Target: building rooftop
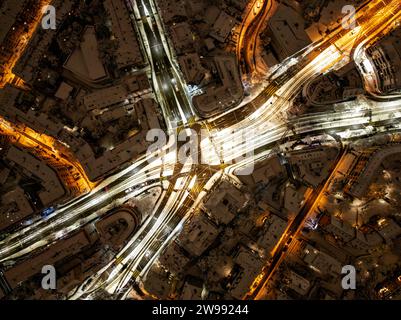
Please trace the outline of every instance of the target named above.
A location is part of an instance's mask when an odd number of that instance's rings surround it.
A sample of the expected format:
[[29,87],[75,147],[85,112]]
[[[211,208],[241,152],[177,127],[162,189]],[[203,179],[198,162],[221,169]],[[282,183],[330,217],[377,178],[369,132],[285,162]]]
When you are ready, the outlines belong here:
[[116,56],[117,60],[117,64],[119,68],[130,66],[140,65],[144,62],[140,46],[138,42],[137,35],[131,20],[128,9],[125,4],[124,0],[106,0],[104,3],[105,8],[111,19],[111,29],[118,43],[118,47]]
[[205,215],[201,214],[192,218],[189,224],[185,225],[183,230],[180,234],[178,240],[181,247],[194,256],[200,256],[216,239],[219,233],[218,229]]
[[53,265],[58,261],[66,257],[80,252],[84,247],[89,245],[90,243],[86,235],[85,231],[80,231],[79,233],[62,241],[60,241],[50,247],[41,253],[31,258],[30,259],[11,268],[5,272],[5,277],[12,288],[14,288],[21,282],[37,274],[40,274],[43,266],[46,265]]
[[225,181],[220,184],[216,191],[212,194],[206,202],[204,206],[209,211],[211,216],[216,219],[219,223],[226,224],[230,223],[235,217],[237,213],[245,204],[247,200],[243,193],[240,191],[233,185]]
[[210,85],[201,89],[205,92],[200,95],[193,97],[193,104],[200,113],[205,116],[211,116],[237,105],[243,96],[244,92],[235,56],[230,54],[224,54],[214,56],[214,61],[219,80],[219,84]]
[[281,218],[273,214],[270,214],[264,223],[262,235],[258,238],[257,243],[263,250],[266,258],[270,258],[273,248],[276,246],[287,227],[288,222]]
[[289,185],[285,187],[284,196],[284,208],[289,212],[294,214],[298,213],[308,196],[312,191],[312,189],[305,186],[301,186],[297,188],[296,189],[293,185]]
[[169,245],[165,251],[163,252],[159,258],[160,263],[173,274],[174,274],[178,275],[186,271],[186,266],[190,260],[187,256],[185,256],[181,249],[177,244],[173,243],[173,244]]
[[291,2],[291,6],[287,3],[290,1],[285,1],[285,3],[281,3],[273,16],[269,21],[269,30],[272,36],[272,44],[280,60],[281,61],[297,52],[310,44],[311,42],[307,34],[304,29],[305,25],[305,22],[302,16],[301,9],[295,1]]
[[288,287],[293,290],[297,292],[299,294],[303,296],[306,295],[311,287],[311,285],[310,281],[301,276],[295,272],[291,270],[287,273],[286,272],[286,276],[290,282],[289,281]]
[[246,293],[248,293],[253,282],[258,274],[260,273],[263,266],[263,261],[258,256],[248,249],[241,246],[235,258],[235,263],[241,268],[237,275],[234,279],[232,283],[230,291],[230,295],[235,299],[243,299]]
[[75,49],[64,65],[64,68],[72,72],[79,77],[89,81],[97,81],[105,78],[107,74],[105,69],[100,58],[100,54],[96,37],[95,28],[91,26],[86,28],[81,41],[80,46]]
[[369,160],[366,166],[362,170],[359,174],[356,181],[352,185],[349,190],[350,194],[355,197],[360,198],[364,197],[373,179],[378,172],[379,167],[385,158],[401,153],[401,145],[395,144],[377,150],[371,155]]
[[24,1],[5,0],[0,2],[0,43],[2,43],[10,29],[11,29],[14,23],[17,16],[22,9],[24,4]]
[[341,274],[342,265],[339,261],[327,254],[318,250],[311,245],[307,244],[304,248],[304,255],[303,259],[305,263],[306,263],[314,270],[319,272],[323,274],[330,274],[336,277],[340,276]]
[[186,281],[183,288],[180,296],[180,300],[202,300],[202,292],[203,288],[197,285],[193,284],[188,281]]
[[195,35],[191,30],[191,26],[186,22],[178,23],[173,24],[170,28],[171,38],[177,55],[180,55],[184,53],[193,51],[196,44],[196,40]]
[[185,79],[187,84],[198,85],[204,78],[207,70],[202,66],[200,56],[196,53],[187,53],[177,58],[179,63]]
[[13,146],[9,150],[6,156],[7,160],[20,166],[24,169],[28,175],[33,176],[41,180],[41,184],[44,190],[39,191],[38,194],[39,197],[44,206],[46,206],[63,197],[66,192],[55,171],[51,168],[44,162],[25,152]]
[[103,109],[118,104],[127,103],[128,100],[138,98],[144,94],[149,93],[150,89],[150,85],[146,75],[144,73],[132,76],[126,78],[119,84],[99,89],[87,94],[83,98],[83,103],[88,111],[95,109]]
[[333,215],[330,218],[330,224],[329,224],[324,228],[329,232],[330,232],[334,234],[342,239],[346,242],[351,241],[356,235],[356,229],[352,227],[349,223],[345,222],[340,218]]
[[13,190],[8,192],[1,196],[0,217],[0,230],[4,229],[22,220],[34,212],[33,208],[27,198],[23,189],[18,187]]
[[55,92],[55,97],[60,99],[63,100],[67,100],[69,97],[74,88],[68,84],[64,82],[62,82],[59,87],[56,93]]
[[224,11],[220,11],[219,15],[216,21],[214,22],[210,35],[212,37],[218,41],[224,43],[236,23],[236,20],[225,12]]

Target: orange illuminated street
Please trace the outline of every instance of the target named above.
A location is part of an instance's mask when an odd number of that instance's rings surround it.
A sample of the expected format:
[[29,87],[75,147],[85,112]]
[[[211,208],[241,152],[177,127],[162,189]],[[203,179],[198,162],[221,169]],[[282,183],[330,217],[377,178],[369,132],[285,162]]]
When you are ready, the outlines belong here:
[[[254,312],[258,304],[249,300],[401,300],[401,191],[401,0],[248,0],[244,1],[176,0],[22,0],[18,2],[0,1],[1,24],[0,38],[0,300],[150,300],[157,304],[150,315],[192,316],[195,310],[163,306],[163,300],[203,300],[199,313],[229,315],[228,305],[207,302],[248,300],[230,311],[242,318]],[[44,267],[49,269],[49,284],[42,281]],[[40,22],[47,4],[47,27]]]
[[[57,141],[53,138],[44,134],[40,134],[21,124],[17,125],[9,122],[2,118],[0,118],[0,134],[4,135],[11,139],[12,143],[27,149],[36,156],[48,163],[52,168],[57,162],[56,170],[60,164],[66,167],[72,167],[74,168],[70,171],[71,177],[70,179],[67,175],[65,183],[72,189],[77,188],[79,191],[75,194],[84,194],[90,191],[96,184],[91,182],[86,176],[84,171],[79,163],[69,158],[62,152],[60,152]],[[79,179],[72,179],[73,176],[77,176],[78,173]]]
[[[78,188],[77,195],[89,192],[96,184],[90,182],[80,164],[73,160],[70,160],[57,149],[56,139],[42,134],[37,133],[33,130],[21,124],[13,124],[0,117],[0,130],[2,134],[10,137],[14,143],[28,149],[38,157],[48,162],[51,167],[51,162],[55,160],[67,167],[71,165],[74,169],[71,172],[71,178],[65,177],[69,181],[65,181],[70,188]],[[37,5],[38,10],[31,22],[26,25],[13,27],[12,32],[7,35],[15,43],[14,52],[7,61],[4,62],[0,70],[0,89],[9,84],[25,90],[29,90],[28,86],[24,82],[24,80],[13,74],[12,69],[20,58],[41,21],[42,15],[42,7],[50,4],[52,0],[42,0]],[[78,174],[79,179],[72,179],[72,176]],[[14,34],[19,34],[18,38]]]
[[258,295],[268,283],[271,278],[280,266],[280,265],[284,260],[288,252],[291,252],[288,247],[293,245],[293,241],[298,237],[303,227],[305,222],[315,211],[324,199],[324,195],[328,188],[332,182],[333,177],[337,174],[343,163],[345,155],[347,154],[347,148],[345,147],[342,151],[334,168],[326,179],[324,184],[316,191],[305,200],[305,204],[298,216],[289,225],[283,236],[278,242],[276,248],[272,254],[271,263],[266,268],[255,280],[251,287],[251,289],[246,298],[251,298],[258,299]]
[[35,31],[38,26],[41,22],[42,14],[42,7],[50,4],[53,0],[40,0],[37,5],[38,11],[35,16],[29,24],[25,25],[18,25],[13,27],[12,31],[7,35],[10,39],[14,44],[13,49],[14,53],[10,57],[8,60],[4,61],[1,58],[2,64],[0,70],[0,88],[3,88],[7,83],[14,84],[19,87],[26,88],[23,82],[23,80],[14,75],[12,71],[15,65],[23,53]]
[[245,20],[241,26],[238,43],[237,44],[237,56],[243,68],[243,73],[251,75],[259,70],[260,73],[262,71],[255,58],[257,56],[258,46],[258,41],[263,24],[265,24],[269,16],[272,15],[276,4],[274,0],[255,0]]

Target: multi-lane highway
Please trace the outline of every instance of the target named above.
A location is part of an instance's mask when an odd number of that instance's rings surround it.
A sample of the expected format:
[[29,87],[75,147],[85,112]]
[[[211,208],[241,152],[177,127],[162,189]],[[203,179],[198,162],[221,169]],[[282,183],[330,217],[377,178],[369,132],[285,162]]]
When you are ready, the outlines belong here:
[[[106,179],[89,194],[72,201],[61,207],[46,221],[42,220],[11,235],[0,242],[0,262],[27,258],[31,252],[66,236],[104,213],[105,208],[109,208],[128,196],[135,196],[152,186],[163,185],[164,191],[161,200],[136,234],[115,258],[104,268],[91,278],[91,282],[84,283],[71,298],[97,298],[106,291],[123,297],[126,292],[127,285],[143,276],[163,249],[179,231],[183,223],[224,172],[231,172],[263,158],[283,137],[297,139],[300,135],[317,134],[333,131],[345,137],[349,134],[363,135],[376,125],[390,122],[397,126],[401,116],[401,101],[363,101],[358,104],[344,103],[341,111],[305,115],[297,119],[289,119],[286,112],[290,106],[291,101],[305,83],[323,72],[327,72],[345,59],[349,59],[358,45],[382,35],[401,15],[399,0],[372,0],[357,13],[358,28],[351,30],[336,29],[328,38],[312,45],[284,62],[270,78],[270,84],[248,104],[241,108],[209,121],[198,121],[201,126],[208,129],[209,135],[199,143],[199,149],[206,164],[200,165],[192,162],[178,163],[176,152],[168,149],[174,139],[160,152],[156,151],[143,157],[124,170]],[[149,0],[130,1],[130,9],[134,14],[151,67],[153,84],[171,133],[174,126],[189,127],[192,119],[197,119],[184,85],[169,50],[155,4]],[[126,190],[133,187],[135,191],[127,195]]]
[[130,7],[137,19],[135,22],[141,32],[141,37],[147,52],[147,56],[151,66],[154,91],[158,97],[159,102],[163,110],[168,127],[171,129],[178,125],[185,125],[189,121],[197,118],[195,112],[189,99],[186,87],[178,72],[174,66],[167,42],[165,38],[163,40],[163,33],[160,29],[160,23],[157,19],[157,14],[155,11],[155,5],[149,0],[142,0],[138,1],[129,1]]

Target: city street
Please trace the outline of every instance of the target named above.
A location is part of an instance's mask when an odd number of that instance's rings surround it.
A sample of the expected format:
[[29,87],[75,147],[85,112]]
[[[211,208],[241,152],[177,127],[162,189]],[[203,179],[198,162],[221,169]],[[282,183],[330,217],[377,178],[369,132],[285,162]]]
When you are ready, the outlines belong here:
[[[354,30],[337,29],[326,38],[284,61],[269,78],[269,84],[252,101],[241,108],[209,120],[201,120],[193,109],[184,81],[176,69],[156,7],[152,0],[131,1],[131,9],[135,19],[151,68],[152,85],[163,113],[170,135],[185,128],[193,128],[195,124],[208,131],[209,135],[199,143],[199,151],[208,164],[179,163],[175,150],[170,151],[169,146],[174,140],[172,136],[162,151],[143,156],[123,170],[108,177],[96,185],[91,185],[91,191],[63,205],[58,206],[52,216],[16,231],[0,241],[0,262],[18,262],[28,258],[32,253],[66,237],[88,223],[100,217],[123,200],[141,194],[153,186],[163,186],[164,190],[160,201],[135,234],[113,260],[79,287],[71,299],[97,299],[107,292],[124,299],[132,284],[141,280],[161,253],[180,231],[185,222],[224,174],[234,174],[251,163],[257,163],[270,155],[273,149],[284,141],[297,141],[299,137],[326,134],[335,134],[345,139],[368,135],[374,127],[377,132],[387,132],[386,125],[393,124],[395,128],[401,128],[401,99],[375,101],[368,97],[355,108],[355,102],[341,102],[341,111],[306,114],[296,118],[289,118],[287,113],[294,98],[304,85],[321,74],[333,70],[346,59],[350,59],[372,40],[389,32],[389,26],[401,18],[401,4],[399,0],[373,0],[357,13],[358,27]],[[272,258],[248,296],[251,300],[259,297],[258,293],[266,284],[280,265],[292,240],[297,236],[309,214],[314,210],[340,164],[347,148],[344,144],[329,176],[313,193],[281,239]],[[238,50],[247,74],[259,71],[255,57],[257,37],[273,5],[271,0],[255,1],[258,10],[255,16],[243,30]],[[134,191],[128,195],[126,190],[133,187]],[[157,156],[156,162],[149,160]]]

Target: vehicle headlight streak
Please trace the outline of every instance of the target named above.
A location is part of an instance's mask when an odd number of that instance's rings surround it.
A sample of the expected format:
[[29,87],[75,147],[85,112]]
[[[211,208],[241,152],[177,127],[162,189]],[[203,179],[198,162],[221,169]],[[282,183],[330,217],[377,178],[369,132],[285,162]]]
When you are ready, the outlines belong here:
[[[204,153],[208,154],[212,145],[218,150],[227,150],[226,154],[208,157],[214,161],[218,158],[228,162],[248,152],[272,143],[279,141],[287,130],[287,119],[281,119],[277,116],[277,112],[284,114],[290,104],[290,100],[303,84],[322,72],[331,68],[344,57],[348,54],[354,44],[355,36],[350,31],[336,42],[337,48],[333,45],[327,48],[279,89],[276,94],[256,110],[254,114],[232,126],[219,132],[213,131],[208,138],[201,142],[201,149],[206,148]],[[113,197],[122,192],[128,187],[142,183],[148,180],[171,176],[174,172],[174,166],[177,160],[177,154],[173,152],[167,152],[162,163],[156,162],[146,165],[148,157],[144,157],[136,164],[114,176],[107,179],[90,194],[70,203],[57,211],[56,218],[47,225],[42,222],[35,224],[38,229],[31,233],[32,226],[11,236],[1,242],[0,257],[1,261],[19,256],[26,248],[12,255],[7,254],[37,238],[41,238],[42,233],[54,230],[53,236],[62,230],[56,230],[61,225],[69,221],[109,198]],[[189,169],[193,164],[184,165],[184,176],[180,177],[181,182],[176,181],[176,190],[172,191],[157,219],[150,218],[133,239],[108,266],[102,269],[102,273],[108,273],[108,277],[101,279],[100,273],[96,274],[102,283],[96,282],[97,286],[88,286],[90,290],[104,284],[111,293],[117,288],[114,284],[119,277],[124,277],[122,270],[124,263],[129,263],[129,270],[135,270],[144,257],[160,252],[160,245],[156,245],[158,239],[163,239],[165,229],[170,228],[169,223],[188,198],[190,191],[196,183],[196,176],[191,177]],[[357,124],[368,124],[370,120],[363,109],[354,111],[346,111],[333,114],[331,119],[326,115],[309,115],[297,120],[294,124],[296,133],[339,128],[343,131]],[[401,114],[401,102],[377,103],[370,108],[372,112],[372,122],[398,118]],[[361,27],[366,37],[373,38],[380,32],[376,30],[383,21],[389,23],[399,16],[398,10],[396,16],[390,16],[390,11],[383,11],[382,15],[375,15]],[[98,198],[92,198],[100,189],[132,172],[136,172],[109,190],[107,194]],[[254,133],[254,139],[248,143],[226,147],[230,141],[239,141],[240,137],[246,136],[248,130]],[[225,170],[230,171],[266,155],[262,153],[242,160],[240,164],[235,164]],[[399,10],[400,2],[393,0],[389,8]],[[36,247],[42,246],[46,241],[42,239],[37,242]],[[289,59],[286,68],[298,62]],[[144,237],[138,238],[146,228],[150,228]],[[72,227],[68,226],[64,229],[69,232]],[[122,257],[122,259],[117,265],[113,264]],[[307,51],[309,52],[316,47],[312,46]],[[312,121],[318,122],[318,125],[309,123]],[[35,245],[30,245],[29,249],[33,249]],[[294,133],[288,132],[289,137]],[[178,226],[173,226],[174,231]],[[176,98],[175,104],[179,104]],[[375,3],[381,1],[371,1]]]

